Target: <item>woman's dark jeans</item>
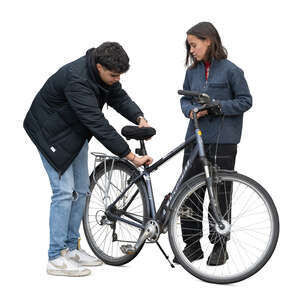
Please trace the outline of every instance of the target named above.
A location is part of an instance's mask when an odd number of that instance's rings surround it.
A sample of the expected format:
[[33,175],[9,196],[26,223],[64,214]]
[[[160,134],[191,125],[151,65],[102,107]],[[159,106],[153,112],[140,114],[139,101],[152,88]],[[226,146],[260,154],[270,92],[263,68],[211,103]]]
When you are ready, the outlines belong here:
[[[185,216],[181,216],[181,225],[183,240],[187,245],[195,244],[203,236],[202,227],[202,222],[194,220]],[[217,150],[217,156],[216,160],[217,164],[221,169],[234,170],[235,160],[237,152],[237,144],[219,144]],[[229,182],[218,184],[218,191],[217,193],[221,212],[225,219],[230,223],[231,221],[231,206],[232,184]],[[203,204],[206,187],[196,190],[197,196],[194,192],[185,202],[185,208],[187,211],[192,210],[193,214],[197,219],[202,220],[203,216]],[[205,172],[201,164],[199,157],[197,157],[193,163],[191,168],[186,175],[183,182],[200,173]],[[205,150],[208,160],[214,162],[216,148],[216,144],[204,144]],[[210,226],[209,230],[210,232],[209,239],[212,244],[215,244],[220,241],[220,235],[214,231],[214,226]],[[183,166],[184,166],[190,155],[195,143],[186,148],[184,153]],[[210,203],[209,208],[209,213],[212,213],[212,208]],[[209,222],[212,222],[210,215],[209,217]],[[225,239],[228,240],[229,236]]]

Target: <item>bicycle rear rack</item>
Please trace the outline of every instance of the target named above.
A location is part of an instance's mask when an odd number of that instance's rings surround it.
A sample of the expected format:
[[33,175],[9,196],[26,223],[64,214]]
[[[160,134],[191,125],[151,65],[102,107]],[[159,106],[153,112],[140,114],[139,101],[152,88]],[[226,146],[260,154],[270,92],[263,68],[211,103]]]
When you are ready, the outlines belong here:
[[[91,152],[91,154],[95,156],[94,162],[93,177],[93,181],[104,194],[104,198],[105,210],[107,207],[107,200],[109,197],[109,190],[111,183],[112,170],[113,170],[115,160],[119,160],[119,157],[115,156],[111,156],[104,153],[96,152]],[[96,173],[97,163],[99,164],[104,163],[104,167],[105,185],[104,190],[103,188],[98,182],[95,176]],[[112,164],[110,169],[108,173],[107,172],[107,160],[112,160]]]

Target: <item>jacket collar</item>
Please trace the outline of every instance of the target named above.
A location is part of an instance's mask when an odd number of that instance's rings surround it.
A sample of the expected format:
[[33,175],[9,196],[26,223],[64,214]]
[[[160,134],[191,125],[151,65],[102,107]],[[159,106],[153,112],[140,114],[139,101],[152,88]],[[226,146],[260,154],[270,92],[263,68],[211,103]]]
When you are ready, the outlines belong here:
[[[217,60],[215,58],[211,58],[213,59],[210,61],[210,69],[215,63],[216,65]],[[205,66],[206,63],[204,61],[200,61],[199,64],[200,65]]]

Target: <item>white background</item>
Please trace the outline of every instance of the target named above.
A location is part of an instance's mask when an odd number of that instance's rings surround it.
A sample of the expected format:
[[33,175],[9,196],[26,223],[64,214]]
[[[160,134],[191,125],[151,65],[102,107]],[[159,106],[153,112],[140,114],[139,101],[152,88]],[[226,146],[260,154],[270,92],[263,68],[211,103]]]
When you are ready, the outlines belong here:
[[[299,171],[298,145],[299,111],[299,11],[296,6],[296,1],[138,1],[12,1],[2,2],[0,11],[1,45],[0,65],[1,99],[1,185],[0,216],[1,244],[0,248],[1,293],[6,299],[53,299],[57,298],[88,299],[120,298],[133,299],[157,297],[158,292],[173,299],[208,298],[252,299],[266,297],[282,298],[289,292],[296,293],[299,265]],[[187,29],[201,21],[210,21],[216,26],[229,53],[228,58],[244,70],[253,98],[253,108],[245,114],[242,141],[239,146],[236,167],[238,171],[256,179],[269,191],[275,202],[280,215],[281,231],[277,249],[268,264],[257,274],[251,278],[233,285],[221,286],[205,283],[193,277],[181,268],[171,269],[155,245],[148,245],[135,260],[126,266],[117,268],[106,266],[92,269],[92,276],[84,278],[67,278],[46,276],[48,240],[48,220],[50,200],[50,186],[38,154],[22,127],[22,123],[34,97],[47,78],[63,65],[85,54],[87,48],[96,47],[105,41],[117,41],[124,46],[130,57],[131,68],[121,79],[124,88],[132,98],[143,110],[151,125],[157,129],[157,135],[147,142],[148,152],[156,161],[183,141],[188,121],[181,113],[177,91],[182,87],[185,71],[184,64],[185,52],[184,43]],[[172,188],[181,168],[182,152],[153,175],[153,184],[157,206]],[[113,126],[118,130],[129,123],[106,106],[103,111]],[[100,143],[93,139],[90,144],[90,151],[106,151]],[[161,242],[168,254],[173,258],[166,235],[162,235]],[[88,249],[83,235],[83,246]],[[132,149],[137,145],[130,142]]]

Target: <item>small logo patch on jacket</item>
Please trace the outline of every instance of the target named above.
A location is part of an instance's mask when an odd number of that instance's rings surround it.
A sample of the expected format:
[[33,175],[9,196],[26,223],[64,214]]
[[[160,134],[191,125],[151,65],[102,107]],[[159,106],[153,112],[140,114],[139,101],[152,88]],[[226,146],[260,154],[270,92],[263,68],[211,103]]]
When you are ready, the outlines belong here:
[[50,148],[52,152],[56,152],[56,150],[52,145]]

